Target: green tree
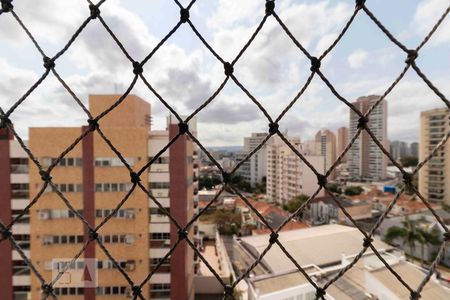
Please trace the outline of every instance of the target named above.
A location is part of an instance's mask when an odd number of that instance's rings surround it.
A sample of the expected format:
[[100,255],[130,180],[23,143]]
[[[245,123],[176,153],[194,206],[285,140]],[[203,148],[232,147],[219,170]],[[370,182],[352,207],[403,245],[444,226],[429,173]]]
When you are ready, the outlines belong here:
[[340,187],[337,183],[329,183],[328,182],[327,187],[331,192],[335,193],[340,194],[342,193],[342,189]]
[[419,228],[417,220],[411,220],[407,217],[402,223],[403,227],[396,226],[390,227],[385,235],[385,239],[388,243],[392,243],[396,239],[400,239],[403,245],[406,245],[409,249],[409,254],[414,255],[415,251],[416,243],[419,243],[421,247],[421,261],[424,262],[424,253],[425,245],[439,245],[441,241],[440,240],[439,233],[435,230],[431,232],[426,231]]
[[352,196],[356,195],[360,195],[363,191],[364,189],[362,187],[358,186],[350,186],[345,189],[345,195]]
[[285,204],[283,205],[283,209],[290,212],[290,213],[294,213],[299,207],[309,199],[309,196],[302,194],[300,194],[291,199]]
[[403,167],[410,167],[417,166],[418,162],[418,158],[414,156],[407,156],[400,158],[400,163],[401,163]]
[[221,234],[228,235],[238,234],[241,227],[241,218],[240,213],[236,211],[220,209],[215,211],[211,217],[214,222],[217,226],[218,229]]

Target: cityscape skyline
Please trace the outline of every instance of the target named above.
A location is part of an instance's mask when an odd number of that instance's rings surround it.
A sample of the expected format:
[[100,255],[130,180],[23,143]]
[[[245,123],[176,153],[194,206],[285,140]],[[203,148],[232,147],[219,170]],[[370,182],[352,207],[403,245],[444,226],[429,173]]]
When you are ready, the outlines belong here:
[[0,196],[0,300],[66,299],[71,300],[143,299],[160,300],[335,300],[404,299],[447,300],[450,296],[450,101],[450,59],[450,2],[439,0],[397,0],[388,5],[382,1],[348,0],[142,1],[136,0],[64,1],[0,0]]

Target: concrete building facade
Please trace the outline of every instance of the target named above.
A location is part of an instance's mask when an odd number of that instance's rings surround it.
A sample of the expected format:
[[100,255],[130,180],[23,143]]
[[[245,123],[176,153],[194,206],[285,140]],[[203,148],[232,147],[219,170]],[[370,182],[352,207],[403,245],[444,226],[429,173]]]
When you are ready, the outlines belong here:
[[[96,233],[112,256],[136,284],[142,282],[161,260],[178,239],[178,230],[159,209],[151,198],[138,187],[133,190],[129,171],[96,131],[90,132],[65,156],[61,158],[51,172],[53,186],[45,187],[37,168],[33,163],[28,169],[26,155],[13,139],[2,131],[0,142],[1,149],[8,147],[10,151],[0,151],[1,171],[8,170],[8,176],[1,176],[1,185],[9,187],[1,191],[9,200],[10,208],[1,210],[3,220],[9,220],[20,210],[25,208],[30,198],[42,192],[40,199],[33,205],[29,212],[30,225],[22,228],[28,220],[27,216],[12,228],[12,232],[23,245],[26,253],[48,283],[60,269],[59,261],[70,259],[81,253],[81,260],[75,268],[85,268],[88,257],[93,259],[96,271],[95,287],[88,286],[86,281],[76,286],[66,286],[63,279],[54,286],[54,293],[67,299],[100,299],[125,298],[132,295],[131,287],[99,244],[93,242],[85,246],[90,234],[87,228],[66,205],[69,204],[93,226],[98,226],[106,217],[112,216]],[[192,142],[187,135],[183,135],[140,176],[140,182],[177,220],[182,227],[191,219],[194,211],[196,187],[195,162],[196,152]],[[179,132],[178,123],[169,117],[167,130],[159,132],[150,131],[150,104],[136,96],[130,95],[121,104],[99,121],[100,129],[122,155],[133,170],[138,171]],[[155,272],[148,283],[142,287],[143,297],[154,299],[194,299],[194,284],[195,263],[194,252],[183,240],[165,263]],[[28,147],[46,170],[72,142],[84,132],[89,131],[89,127],[62,127],[58,128],[30,128]],[[42,282],[24,266],[21,257],[6,243],[1,243],[0,254],[12,276],[2,276],[2,284],[6,287],[0,293],[1,299],[13,299],[9,296],[14,289],[14,299],[40,299]],[[119,95],[96,95],[89,98],[91,114],[96,116],[114,103]],[[195,223],[188,231],[189,238],[195,242]],[[195,123],[191,122],[191,132],[196,132]],[[127,200],[120,206],[122,199],[129,193]],[[67,199],[67,203],[60,197],[60,193]]]
[[[323,157],[324,159],[325,169],[328,170],[332,165],[336,159],[336,138],[335,134],[331,131],[327,129],[322,129],[316,133],[315,137],[315,141],[317,146],[316,152],[315,154]],[[335,172],[332,172],[329,177],[329,179],[334,179],[335,176]]]
[[[313,194],[318,187],[317,182],[317,178],[309,167],[278,137],[272,137],[267,146],[267,195],[269,200],[274,203],[283,204],[298,195],[303,194],[309,195]],[[304,156],[320,174],[325,172],[324,156]],[[288,139],[293,146],[301,153],[301,144],[299,138],[293,138],[289,137]]]
[[[242,176],[250,185],[254,187],[258,183],[262,183],[266,176],[267,168],[267,146],[265,145],[247,160],[237,171],[237,174]],[[249,153],[259,146],[264,140],[268,135],[268,133],[252,133],[250,137],[244,137],[244,144],[243,153],[240,154],[239,159],[242,160]]]
[[[433,158],[419,170],[419,192],[427,199],[436,202],[444,202],[450,205],[450,147],[447,142],[441,149],[436,152]],[[420,122],[420,138],[419,161],[423,161],[429,155],[442,139],[450,130],[450,112],[446,107],[439,109],[434,109],[422,112]]]
[[[349,142],[349,132],[348,127],[339,127],[337,130],[336,137],[337,135],[336,142],[336,157],[339,157]],[[341,162],[346,162],[347,160],[347,155],[346,155],[342,158]]]
[[[351,179],[376,181],[386,179],[387,158],[366,131],[363,130],[353,145],[349,150],[348,155],[348,169]],[[367,125],[384,147],[388,150],[387,127],[387,102],[383,99],[374,109],[369,116],[369,120]],[[378,100],[380,96],[373,95],[365,97],[359,97],[356,101],[352,103],[361,113],[365,114]],[[359,115],[350,109],[349,130],[349,136],[354,136],[358,128]]]
[[[0,128],[0,219],[5,227],[24,210],[30,202],[29,195],[28,156],[9,130]],[[2,274],[0,277],[0,299],[11,300],[24,300],[29,299],[30,287],[30,269],[23,260],[18,251],[12,248],[11,244],[7,239],[0,243],[0,264],[2,267]],[[16,221],[10,230],[14,239],[23,251],[23,252],[29,259],[30,253],[30,235],[29,212],[24,212],[22,217]]]

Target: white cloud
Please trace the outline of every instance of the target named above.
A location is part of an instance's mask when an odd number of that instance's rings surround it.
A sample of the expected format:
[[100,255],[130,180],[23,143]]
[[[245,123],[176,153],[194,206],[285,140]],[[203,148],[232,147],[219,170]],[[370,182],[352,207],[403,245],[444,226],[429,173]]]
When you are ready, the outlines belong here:
[[[448,1],[436,0],[424,0],[419,3],[416,9],[413,20],[412,25],[413,29],[419,36],[423,38],[433,27],[445,11],[448,6]],[[430,45],[436,46],[441,44],[450,42],[450,23],[447,16],[430,41]]]
[[361,49],[358,49],[356,50],[348,56],[348,62],[351,68],[353,69],[357,69],[362,67],[367,60],[368,58],[368,53],[365,51]]

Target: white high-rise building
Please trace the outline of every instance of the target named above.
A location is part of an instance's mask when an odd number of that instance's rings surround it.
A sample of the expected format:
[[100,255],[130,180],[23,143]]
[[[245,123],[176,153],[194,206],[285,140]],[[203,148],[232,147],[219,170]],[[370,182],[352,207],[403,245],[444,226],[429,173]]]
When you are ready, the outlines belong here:
[[[382,180],[386,178],[387,158],[378,146],[364,129],[350,149],[347,156],[348,162],[348,170],[351,178],[358,180]],[[386,149],[388,149],[387,130],[387,102],[383,99],[374,109],[369,116],[369,120],[367,125],[376,137]],[[361,113],[365,114],[375,103],[380,97],[375,95],[371,95],[366,97],[359,97],[356,102],[352,103]],[[357,130],[359,115],[350,110],[349,136],[354,136]]]
[[[298,195],[303,194],[310,196],[318,189],[317,178],[310,168],[293,152],[291,148],[282,141],[278,136],[272,137],[267,146],[267,195],[269,200],[276,203],[283,204]],[[304,156],[319,173],[324,173],[325,169],[324,156]],[[287,137],[291,144],[302,154],[300,139]],[[323,194],[322,190],[319,195]]]
[[[237,174],[241,175],[241,176],[253,186],[257,183],[262,183],[266,176],[267,164],[266,145],[265,145],[255,153],[238,169]],[[264,140],[267,137],[268,133],[252,133],[250,137],[244,137],[244,152],[241,156],[241,160],[249,153],[258,147]]]

